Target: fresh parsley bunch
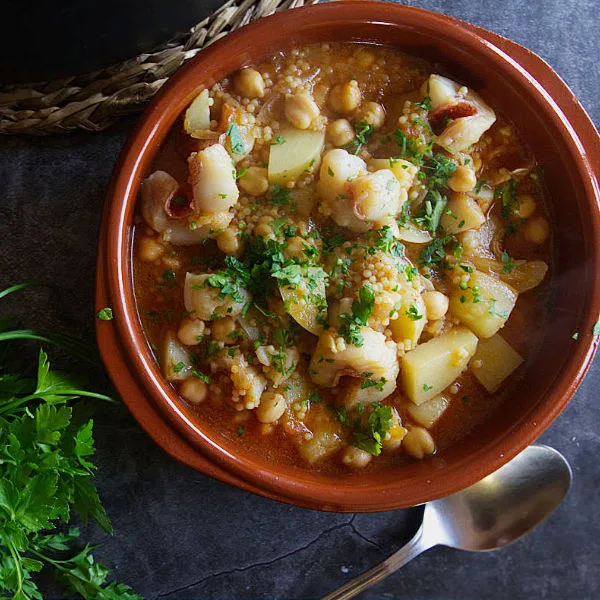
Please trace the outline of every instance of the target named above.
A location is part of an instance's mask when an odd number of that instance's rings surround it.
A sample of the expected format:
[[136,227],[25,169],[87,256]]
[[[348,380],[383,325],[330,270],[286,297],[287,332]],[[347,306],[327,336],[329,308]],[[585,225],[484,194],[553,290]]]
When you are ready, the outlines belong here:
[[[85,403],[77,401],[84,397],[111,401],[109,397],[82,389],[82,380],[74,375],[51,370],[46,353],[40,348],[37,371],[30,375],[20,359],[13,340],[32,339],[59,346],[84,359],[93,360],[88,347],[70,336],[32,329],[11,330],[9,319],[1,319],[0,324],[0,592],[15,600],[43,599],[33,577],[44,568],[50,568],[69,591],[77,593],[87,599],[108,600],[141,600],[127,585],[106,582],[109,571],[105,566],[95,562],[89,544],[79,551],[73,550],[79,535],[78,528],[67,528],[73,509],[85,523],[90,516],[105,532],[112,533],[111,524],[101,504],[93,480],[94,464],[89,461],[94,452],[93,424]],[[0,292],[0,299],[29,285],[23,283]]]

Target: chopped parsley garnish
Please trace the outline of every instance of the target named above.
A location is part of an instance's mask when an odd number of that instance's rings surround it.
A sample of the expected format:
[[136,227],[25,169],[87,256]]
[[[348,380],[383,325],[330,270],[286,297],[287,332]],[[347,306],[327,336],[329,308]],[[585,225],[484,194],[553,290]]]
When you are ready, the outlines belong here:
[[384,377],[382,377],[378,380],[372,378],[373,373],[364,373],[363,377],[365,380],[361,382],[361,389],[366,389],[374,387],[379,391],[383,391],[384,387],[388,380]]
[[426,111],[430,110],[432,105],[431,102],[431,98],[428,93],[422,101],[418,101],[414,103],[417,106],[421,108]]
[[97,312],[96,317],[99,320],[105,321],[109,321],[113,319],[113,313],[112,308],[108,307],[104,307]]
[[407,265],[404,269],[404,271],[406,278],[409,283],[412,282],[414,277],[418,274],[418,270],[414,267],[410,265]]
[[307,399],[311,404],[317,404],[321,402],[322,401],[322,397],[320,395],[318,391],[312,391],[309,395]]
[[515,214],[519,209],[519,203],[516,196],[516,181],[511,178],[511,179],[497,187],[494,192],[494,199],[501,199],[501,212],[503,217],[507,220]]
[[285,139],[280,135],[278,135],[271,144],[272,145],[281,145],[285,143]]
[[436,190],[432,190],[427,193],[422,212],[417,216],[413,220],[434,235],[439,227],[440,220],[444,213],[447,203],[447,198],[438,191]]
[[478,180],[475,186],[474,191],[475,194],[479,194],[481,190],[484,186],[487,187],[487,180],[483,179],[484,180]]
[[159,285],[169,288],[173,288],[176,284],[176,277],[175,272],[171,269],[169,269],[162,274],[162,279]]
[[375,295],[373,289],[367,283],[358,290],[358,299],[355,299],[352,304],[352,314],[342,313],[338,318],[341,322],[339,329],[339,333],[347,343],[360,347],[364,344],[364,340],[360,332],[360,326],[366,326],[374,307]]
[[421,265],[430,266],[434,264],[442,262],[446,257],[446,253],[445,246],[452,240],[452,236],[446,236],[442,238],[436,238],[421,251],[420,258]]
[[366,326],[369,318],[371,315],[374,307],[375,299],[375,294],[371,286],[365,283],[358,291],[359,298],[354,300],[352,304],[352,312],[357,322],[362,325]]
[[290,205],[291,192],[287,189],[280,186],[281,185],[276,184],[273,188],[270,195],[270,199],[271,203],[275,206],[286,206]]
[[357,155],[368,142],[368,139],[374,134],[374,128],[370,124],[365,121],[362,121],[354,125],[355,133],[355,138],[348,144],[344,148],[352,154]]
[[429,385],[425,383],[423,385],[423,391],[427,392],[428,391],[432,389],[432,386]]
[[182,362],[178,362],[175,366],[174,364],[173,370],[175,373],[179,373],[184,369],[185,365],[186,364]]
[[239,126],[234,122],[229,125],[225,135],[229,136],[231,144],[231,149],[234,154],[243,155],[246,153],[246,147],[243,139],[241,136]]
[[280,237],[284,232],[286,227],[289,223],[288,219],[284,217],[281,217],[270,222],[269,225],[277,237]]
[[508,274],[512,272],[515,268],[522,265],[527,262],[524,260],[514,260],[510,257],[506,251],[503,251],[502,254],[501,259],[503,266],[502,270],[502,274]]
[[407,159],[417,165],[421,165],[423,162],[424,156],[431,154],[432,142],[423,144],[417,139],[408,136],[400,129],[396,129],[393,134],[393,137],[395,141],[400,148],[401,157]]
[[330,253],[332,252],[345,241],[344,234],[338,233],[331,237],[323,240],[323,247],[324,245],[323,252],[326,253]]
[[507,319],[508,317],[508,313],[506,312],[497,312],[495,306],[496,308],[496,304],[497,300],[495,298],[491,298],[490,301],[490,306],[488,312],[490,315],[500,317],[498,318]]
[[375,401],[368,407],[361,406],[362,410],[358,410],[359,418],[352,423],[352,436],[349,443],[377,457],[381,452],[384,437],[394,425],[392,408]]
[[198,378],[202,381],[207,384],[210,384],[212,380],[210,376],[196,370],[192,370],[192,375]]
[[441,153],[436,153],[427,159],[427,163],[422,168],[426,173],[428,181],[428,187],[431,189],[447,188],[447,182],[450,177],[456,170],[456,164],[447,158]]
[[419,320],[423,318],[423,315],[419,313],[417,308],[415,305],[411,305],[405,312],[406,315],[410,320],[415,321]]

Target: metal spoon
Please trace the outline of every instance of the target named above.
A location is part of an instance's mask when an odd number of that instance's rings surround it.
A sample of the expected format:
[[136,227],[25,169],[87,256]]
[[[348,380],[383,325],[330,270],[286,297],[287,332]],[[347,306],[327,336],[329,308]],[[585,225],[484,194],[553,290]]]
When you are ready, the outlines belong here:
[[572,479],[571,469],[565,458],[557,451],[547,446],[530,446],[503,467],[475,484],[455,494],[427,503],[424,511],[422,524],[413,538],[403,547],[380,564],[354,579],[321,600],[348,600],[383,579],[423,552],[437,545],[471,551],[490,551],[506,546],[519,539],[543,522],[560,505],[570,488]]

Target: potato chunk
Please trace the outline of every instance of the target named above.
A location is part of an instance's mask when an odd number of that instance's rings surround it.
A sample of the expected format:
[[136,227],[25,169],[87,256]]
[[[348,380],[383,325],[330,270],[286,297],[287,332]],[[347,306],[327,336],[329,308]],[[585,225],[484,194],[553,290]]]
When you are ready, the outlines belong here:
[[439,395],[419,405],[411,403],[407,406],[407,411],[412,419],[417,423],[428,429],[430,429],[440,418],[447,408],[450,402],[449,398],[443,395]]
[[418,405],[438,395],[456,379],[467,366],[477,347],[478,339],[467,327],[455,327],[446,333],[418,346],[404,356],[402,363],[402,381],[404,392],[411,401]]
[[467,290],[463,290],[458,287],[451,292],[449,311],[463,323],[472,329],[479,338],[488,338],[493,336],[499,329],[503,327],[515,305],[518,295],[514,289],[500,280],[490,275],[475,271],[470,277]]
[[184,121],[184,130],[193,137],[197,137],[197,132],[205,131],[210,129],[210,107],[214,101],[209,96],[209,91],[205,89],[197,96],[186,111]]
[[389,327],[392,332],[393,339],[399,343],[403,342],[407,350],[415,347],[427,323],[427,313],[424,301],[420,293],[412,287],[405,288],[401,288],[399,292],[402,297],[402,304],[398,312],[398,317],[390,321]]
[[161,369],[168,381],[182,381],[191,375],[193,367],[187,350],[178,340],[174,332],[168,332],[165,338],[161,354]]
[[325,135],[323,131],[319,132],[296,129],[287,129],[280,132],[281,144],[274,144],[270,146],[270,150],[268,166],[268,175],[269,183],[283,185],[289,181],[293,181],[297,179],[304,173],[314,168],[323,148]]
[[310,433],[313,436],[308,439],[303,436],[298,436],[299,450],[300,454],[309,464],[313,464],[325,459],[340,450],[344,444],[344,434],[343,429],[340,423],[330,411],[320,410],[310,420]]
[[322,268],[310,267],[305,277],[298,283],[290,284],[284,280],[279,282],[279,289],[287,312],[306,330],[318,336],[323,329],[323,323],[327,315],[327,305],[325,284],[326,275]]
[[447,233],[454,234],[473,229],[478,229],[485,221],[485,215],[475,200],[466,194],[462,193],[453,193],[447,205],[446,211],[440,221],[440,225]]
[[502,338],[500,334],[496,334],[490,338],[481,340],[470,364],[470,368],[476,378],[485,388],[490,393],[496,391],[507,377],[522,364],[523,358]]

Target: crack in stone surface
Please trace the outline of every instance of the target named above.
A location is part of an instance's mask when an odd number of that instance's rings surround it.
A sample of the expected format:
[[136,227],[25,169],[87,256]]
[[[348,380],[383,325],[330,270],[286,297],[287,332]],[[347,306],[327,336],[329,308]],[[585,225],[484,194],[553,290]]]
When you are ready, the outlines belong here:
[[235,573],[242,573],[258,567],[264,567],[272,565],[281,560],[288,558],[305,550],[317,543],[323,538],[335,531],[348,527],[361,539],[383,551],[380,546],[360,533],[353,524],[353,522],[357,515],[356,514],[348,521],[334,526],[322,532],[309,542],[298,548],[269,560],[255,563],[242,567],[238,567],[209,574],[208,576],[184,586],[158,594],[155,598],[165,598],[174,594],[179,593],[200,585],[209,580]]
[[380,544],[369,538],[359,531],[354,524],[355,519],[357,518],[358,514],[355,514],[351,519],[348,524],[351,528],[354,533],[361,539],[377,548],[381,553],[385,553],[385,551]]

